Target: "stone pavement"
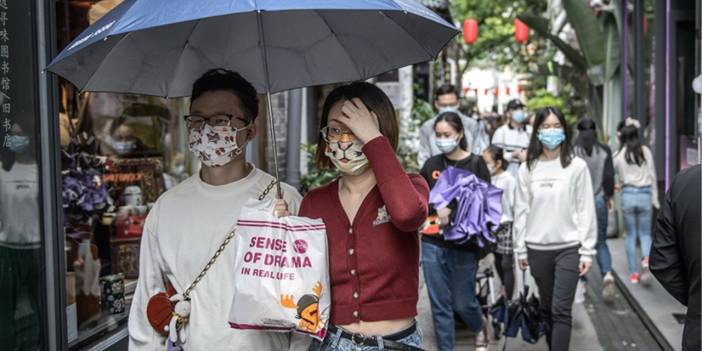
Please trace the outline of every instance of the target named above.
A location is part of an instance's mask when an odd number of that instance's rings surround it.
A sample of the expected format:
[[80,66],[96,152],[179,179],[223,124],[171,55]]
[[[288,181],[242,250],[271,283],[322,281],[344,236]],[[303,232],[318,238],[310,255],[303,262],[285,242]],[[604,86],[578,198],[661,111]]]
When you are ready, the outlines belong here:
[[[601,280],[599,270],[595,262],[593,269],[588,275],[588,286],[584,303],[575,303],[573,307],[573,325],[570,351],[629,350],[658,351],[668,349],[659,343],[640,316],[636,306],[630,302],[626,288],[618,284],[615,295],[612,301],[604,302],[601,296]],[[420,298],[418,306],[418,324],[423,332],[424,338],[423,348],[428,351],[437,350],[431,315],[431,309],[426,287],[420,277]],[[461,325],[457,327],[455,350],[460,351],[473,350],[474,335]],[[544,338],[534,345],[524,342],[519,338],[508,340],[507,350],[548,350]],[[491,342],[490,350],[502,350],[505,341],[504,337]],[[612,251],[616,261],[622,257],[622,252],[615,241]],[[492,263],[490,257],[481,262],[481,269]],[[527,283],[536,291],[536,286],[528,273]],[[521,274],[517,274],[517,288],[521,283]],[[495,278],[495,284],[499,287],[499,279]],[[656,292],[658,297],[661,292]],[[652,311],[657,310],[648,308]]]
[[662,345],[664,349],[677,350],[681,349],[683,325],[676,319],[675,315],[684,315],[687,309],[671,296],[651,274],[647,283],[633,284],[629,282],[626,252],[624,246],[624,238],[608,239],[608,243],[613,259],[613,268],[619,284],[632,304],[642,316],[644,323],[653,330],[654,335]]

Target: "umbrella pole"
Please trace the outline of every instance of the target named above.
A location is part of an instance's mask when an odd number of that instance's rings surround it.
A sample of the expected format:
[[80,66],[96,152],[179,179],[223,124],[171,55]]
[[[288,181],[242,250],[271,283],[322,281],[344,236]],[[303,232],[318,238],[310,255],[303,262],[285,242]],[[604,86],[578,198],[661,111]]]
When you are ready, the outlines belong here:
[[282,199],[282,195],[283,196],[280,183],[279,170],[277,148],[277,142],[274,122],[275,122],[273,114],[272,104],[270,91],[267,89],[266,95],[266,99],[268,123],[272,141],[272,145],[274,165],[274,173],[276,180],[277,199]]

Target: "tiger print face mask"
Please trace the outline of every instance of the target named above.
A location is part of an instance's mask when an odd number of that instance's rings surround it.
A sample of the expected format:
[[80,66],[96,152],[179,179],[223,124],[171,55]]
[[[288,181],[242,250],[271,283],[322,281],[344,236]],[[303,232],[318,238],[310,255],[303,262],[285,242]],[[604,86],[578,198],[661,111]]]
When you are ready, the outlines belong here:
[[329,143],[327,149],[325,150],[325,154],[339,171],[345,174],[352,175],[358,175],[362,173],[366,170],[368,164],[368,160],[362,150],[362,145],[357,141],[349,143],[345,142],[339,142]]

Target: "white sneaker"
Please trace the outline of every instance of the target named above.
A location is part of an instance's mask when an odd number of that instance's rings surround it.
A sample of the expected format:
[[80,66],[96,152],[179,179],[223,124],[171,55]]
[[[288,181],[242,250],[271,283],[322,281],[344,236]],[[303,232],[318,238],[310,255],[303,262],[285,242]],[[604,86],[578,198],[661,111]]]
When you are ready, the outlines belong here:
[[581,278],[578,282],[575,294],[575,297],[574,302],[577,303],[582,303],[585,301],[586,285],[586,281],[582,279]]
[[606,273],[603,279],[603,284],[602,295],[605,302],[610,302],[614,299],[615,293],[615,282],[611,272],[607,272],[609,273]]

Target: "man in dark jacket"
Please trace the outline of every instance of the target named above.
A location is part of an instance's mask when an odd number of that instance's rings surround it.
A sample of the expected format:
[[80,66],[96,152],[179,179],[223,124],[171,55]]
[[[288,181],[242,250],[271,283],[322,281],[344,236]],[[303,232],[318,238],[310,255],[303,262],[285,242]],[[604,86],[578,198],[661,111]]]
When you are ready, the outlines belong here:
[[700,302],[700,237],[702,236],[700,224],[701,210],[701,165],[696,165],[678,174],[674,179],[668,191],[657,222],[657,227],[653,234],[653,240],[650,258],[650,270],[669,293],[688,308],[683,337],[683,350],[700,350],[701,345],[700,324],[701,307]]

